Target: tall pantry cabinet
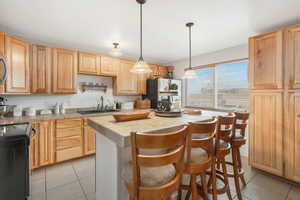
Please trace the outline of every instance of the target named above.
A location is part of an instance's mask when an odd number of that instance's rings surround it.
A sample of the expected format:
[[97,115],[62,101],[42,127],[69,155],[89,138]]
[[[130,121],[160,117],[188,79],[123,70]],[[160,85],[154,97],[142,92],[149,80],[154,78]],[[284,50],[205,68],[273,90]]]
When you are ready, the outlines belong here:
[[251,94],[250,101],[250,110],[251,114],[250,121],[250,165],[256,168],[300,183],[300,162],[295,158],[300,156],[300,140],[299,125],[300,119],[299,115],[300,95],[300,25],[293,26],[269,33],[253,37],[249,39],[249,58],[250,62],[249,69],[249,74]]

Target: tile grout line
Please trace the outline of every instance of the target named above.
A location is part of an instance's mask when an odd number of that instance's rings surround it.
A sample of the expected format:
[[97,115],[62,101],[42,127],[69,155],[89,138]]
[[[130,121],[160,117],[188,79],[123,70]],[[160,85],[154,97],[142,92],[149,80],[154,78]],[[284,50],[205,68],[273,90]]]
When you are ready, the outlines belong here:
[[73,162],[72,163],[72,167],[77,178],[79,184],[84,195],[86,200],[88,200],[88,198],[85,190],[84,189],[80,180],[80,178],[76,171],[74,167]]
[[293,186],[291,185],[290,184],[290,188],[286,195],[286,196],[284,200],[288,200],[288,198],[292,190]]

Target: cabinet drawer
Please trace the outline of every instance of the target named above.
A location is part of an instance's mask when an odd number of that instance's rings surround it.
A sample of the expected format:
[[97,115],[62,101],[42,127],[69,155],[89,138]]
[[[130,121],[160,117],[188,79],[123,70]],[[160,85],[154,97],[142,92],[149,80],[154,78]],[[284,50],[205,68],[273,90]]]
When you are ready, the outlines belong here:
[[82,148],[81,146],[77,146],[79,147],[75,147],[61,150],[56,151],[56,162],[58,162],[68,160],[79,157],[83,156],[82,155]]
[[82,134],[82,128],[80,127],[72,127],[72,128],[56,129],[56,138],[66,137],[77,136],[81,136]]
[[75,119],[68,119],[60,120],[56,120],[56,128],[68,128],[77,127],[81,127],[82,123],[82,119],[81,118],[77,118]]
[[60,150],[71,148],[77,147],[81,147],[82,145],[82,137],[78,136],[73,137],[63,138],[56,139],[56,149],[57,151]]

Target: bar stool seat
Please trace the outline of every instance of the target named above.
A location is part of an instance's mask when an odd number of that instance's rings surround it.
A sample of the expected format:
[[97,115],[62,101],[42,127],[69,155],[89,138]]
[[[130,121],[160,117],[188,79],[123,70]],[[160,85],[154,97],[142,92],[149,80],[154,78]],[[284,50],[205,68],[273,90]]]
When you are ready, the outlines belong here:
[[[206,161],[210,159],[208,153],[205,149],[201,148],[192,148],[191,151],[191,162],[196,163],[202,162]],[[185,161],[186,163],[188,162],[187,157]]]
[[[156,167],[141,167],[140,170],[140,174],[141,178],[140,183],[141,186],[146,187],[160,186],[165,184],[169,182],[176,177],[176,170],[174,166],[172,165],[164,165],[166,166]],[[132,184],[133,182],[133,166],[132,162],[126,163],[122,171],[122,177],[124,181],[128,184]]]

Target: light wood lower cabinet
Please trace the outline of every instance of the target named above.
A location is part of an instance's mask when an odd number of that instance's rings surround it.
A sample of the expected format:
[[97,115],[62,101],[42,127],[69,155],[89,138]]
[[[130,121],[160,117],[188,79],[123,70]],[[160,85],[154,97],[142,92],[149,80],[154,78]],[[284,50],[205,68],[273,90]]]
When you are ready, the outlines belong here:
[[85,155],[94,154],[96,151],[96,144],[95,133],[93,129],[87,125],[87,119],[84,119],[84,153]]
[[56,120],[56,136],[55,140],[56,144],[56,162],[59,162],[83,156],[83,146],[82,119],[66,119],[62,120]]
[[32,124],[34,129],[35,127],[36,132],[32,138],[31,139],[30,153],[31,163],[31,168],[33,169],[47,165],[54,163],[54,150],[55,152],[54,144],[55,146],[54,137],[54,121],[43,121]]
[[279,92],[253,92],[251,95],[251,104],[250,127],[250,164],[254,167],[279,176],[283,176],[283,93]]
[[289,179],[294,181],[300,183],[300,92],[296,93],[290,93],[289,96],[289,110],[287,118],[287,130],[285,138],[286,156],[285,161],[286,165],[285,168],[286,175]]

